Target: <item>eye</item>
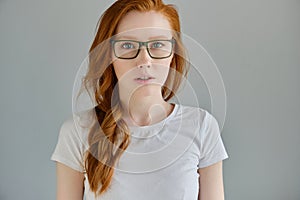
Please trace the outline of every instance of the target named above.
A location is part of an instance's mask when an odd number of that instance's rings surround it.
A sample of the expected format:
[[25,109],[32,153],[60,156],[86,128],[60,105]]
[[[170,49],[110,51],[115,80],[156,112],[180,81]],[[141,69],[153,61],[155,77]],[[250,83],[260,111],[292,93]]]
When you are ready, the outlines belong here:
[[164,46],[164,44],[162,42],[158,41],[151,43],[150,49],[151,48],[160,48]]
[[135,48],[135,45],[133,43],[129,42],[125,42],[121,44],[121,48],[126,49],[131,49]]

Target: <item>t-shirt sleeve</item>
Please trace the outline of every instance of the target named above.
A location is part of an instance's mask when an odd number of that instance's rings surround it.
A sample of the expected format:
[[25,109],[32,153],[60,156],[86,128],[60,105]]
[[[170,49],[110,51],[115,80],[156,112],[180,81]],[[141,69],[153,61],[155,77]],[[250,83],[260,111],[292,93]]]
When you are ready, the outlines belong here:
[[200,132],[200,157],[198,166],[199,168],[203,168],[209,166],[227,158],[228,158],[228,154],[227,153],[221,137],[219,126],[217,121],[214,116],[212,116],[209,112],[205,111],[205,115]]
[[59,132],[58,141],[56,145],[55,149],[51,157],[51,160],[59,162],[64,164],[71,168],[80,172],[84,172],[84,156],[83,158],[84,150],[84,145],[77,132],[76,129],[73,118],[66,120],[62,125]]

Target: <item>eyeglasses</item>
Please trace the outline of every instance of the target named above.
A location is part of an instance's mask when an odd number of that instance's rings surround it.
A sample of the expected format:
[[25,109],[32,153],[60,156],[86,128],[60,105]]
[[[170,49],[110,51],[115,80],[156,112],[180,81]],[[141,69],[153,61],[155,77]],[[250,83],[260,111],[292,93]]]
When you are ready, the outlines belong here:
[[115,56],[120,59],[133,59],[137,57],[139,53],[142,46],[145,46],[150,57],[156,59],[162,59],[170,57],[172,55],[174,43],[175,43],[175,39],[173,38],[170,40],[153,40],[145,42],[136,41],[132,40],[111,40],[112,45]]

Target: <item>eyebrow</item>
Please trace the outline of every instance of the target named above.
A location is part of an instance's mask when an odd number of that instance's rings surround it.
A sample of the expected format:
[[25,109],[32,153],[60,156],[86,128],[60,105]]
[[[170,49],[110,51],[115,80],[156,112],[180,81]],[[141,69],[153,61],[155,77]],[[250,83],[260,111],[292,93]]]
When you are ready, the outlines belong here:
[[[171,39],[165,35],[159,35],[157,36],[150,37],[147,39],[151,40],[162,39]],[[137,40],[137,38],[133,36],[127,35],[129,36],[123,35],[125,36],[120,36],[118,37],[117,35],[116,39],[126,39],[133,40]]]

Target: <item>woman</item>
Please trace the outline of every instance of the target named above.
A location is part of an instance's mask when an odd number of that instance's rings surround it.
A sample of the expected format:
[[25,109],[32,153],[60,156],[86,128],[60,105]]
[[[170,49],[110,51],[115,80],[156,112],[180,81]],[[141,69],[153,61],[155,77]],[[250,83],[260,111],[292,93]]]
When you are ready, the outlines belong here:
[[[57,146],[51,160],[57,161],[57,199],[80,200],[85,195],[86,199],[180,199],[220,200],[224,198],[222,171],[222,162],[227,156],[220,134],[217,122],[213,116],[203,109],[174,104],[168,102],[174,95],[187,71],[187,67],[184,57],[184,49],[180,35],[180,26],[178,13],[173,6],[164,4],[161,0],[118,0],[102,15],[96,36],[90,49],[89,68],[84,80],[84,86],[92,88],[95,100],[97,104],[93,110],[95,114],[95,122],[86,137],[77,129],[73,119],[68,120],[62,125]],[[88,147],[83,144],[82,139],[87,141]]]

